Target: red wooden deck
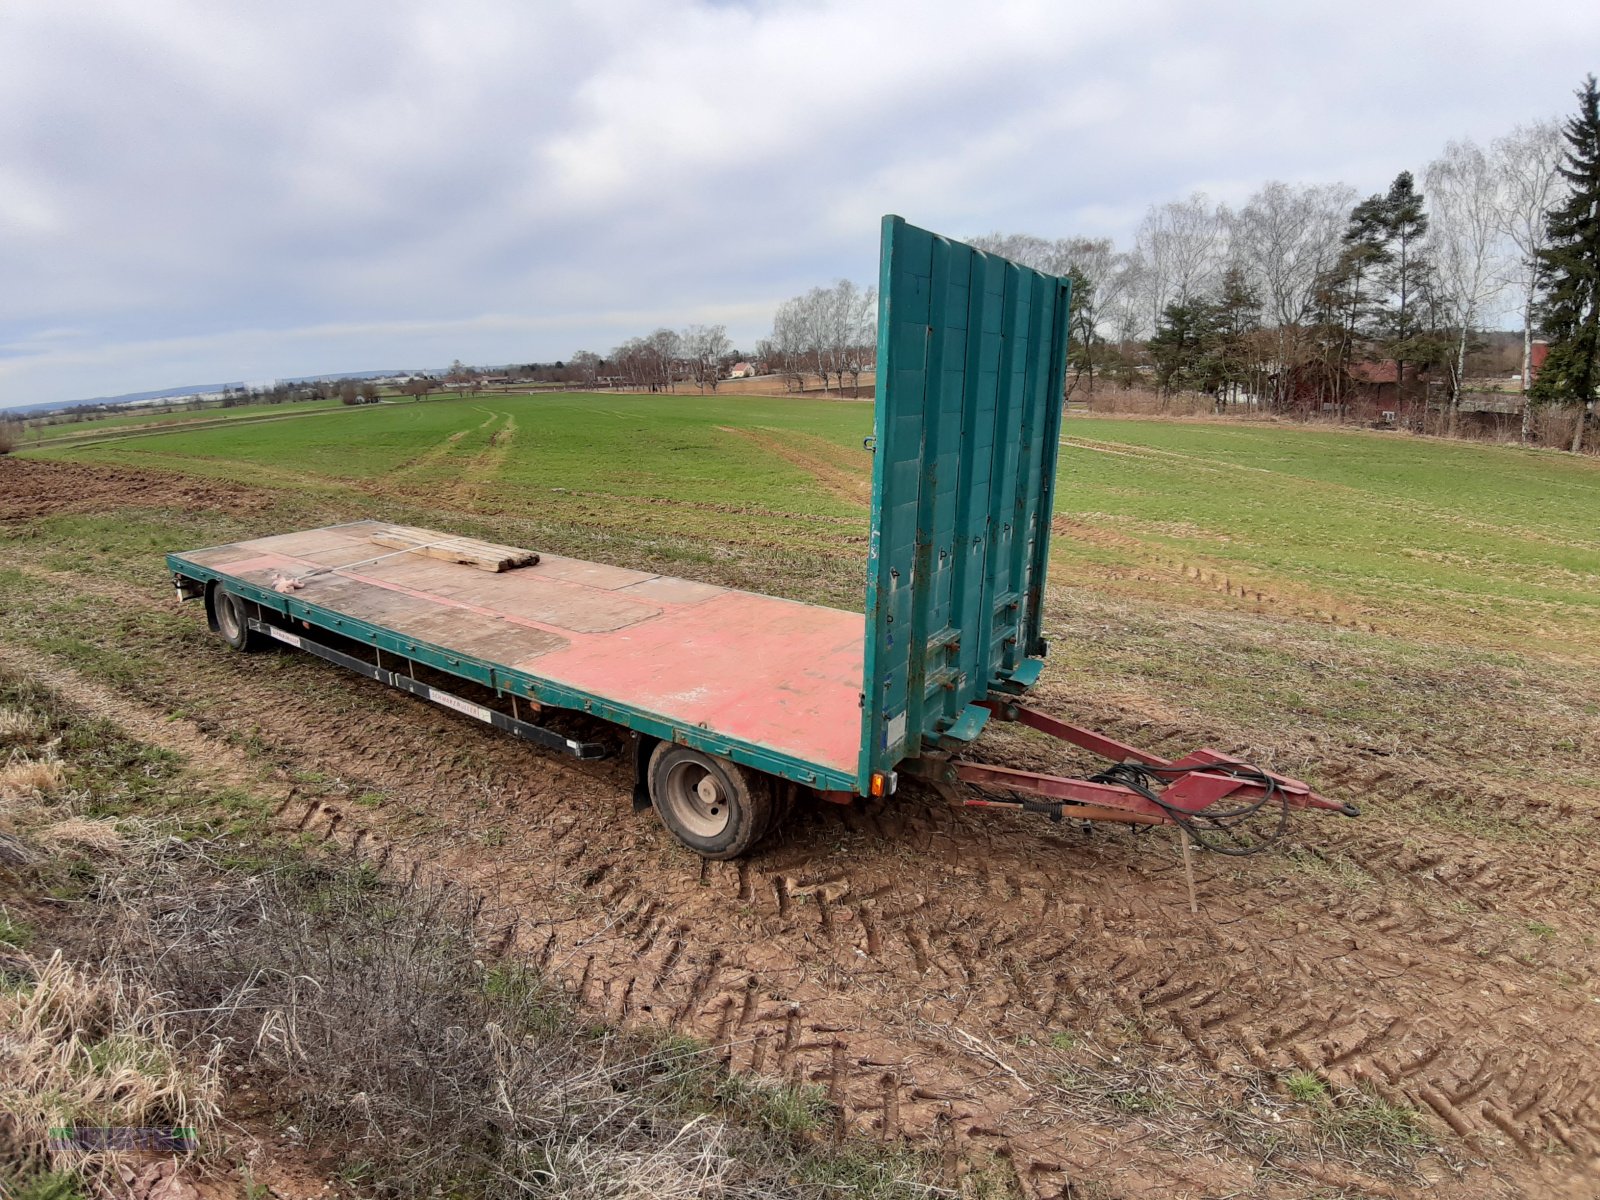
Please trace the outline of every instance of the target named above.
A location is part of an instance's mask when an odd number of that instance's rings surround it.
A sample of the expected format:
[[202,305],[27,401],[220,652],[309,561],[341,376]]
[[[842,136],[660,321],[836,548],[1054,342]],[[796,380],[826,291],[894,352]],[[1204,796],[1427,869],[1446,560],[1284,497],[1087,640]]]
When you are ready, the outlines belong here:
[[284,577],[302,581],[293,597],[427,642],[442,649],[505,666],[688,726],[773,749],[827,769],[855,774],[860,744],[864,618],[858,614],[624,568],[547,555],[534,565],[496,573],[377,546],[370,538],[388,525],[359,522],[317,530],[260,538],[183,555],[186,559],[268,589]]

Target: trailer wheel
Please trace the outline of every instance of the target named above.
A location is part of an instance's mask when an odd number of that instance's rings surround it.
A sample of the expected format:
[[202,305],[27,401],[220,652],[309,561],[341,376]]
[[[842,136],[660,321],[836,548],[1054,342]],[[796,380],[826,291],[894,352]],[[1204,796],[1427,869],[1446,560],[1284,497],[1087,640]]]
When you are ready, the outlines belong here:
[[250,652],[260,649],[262,642],[261,636],[249,628],[246,611],[241,600],[218,585],[213,594],[213,609],[218,631],[226,643],[234,649],[243,652]]
[[650,760],[648,779],[650,798],[664,826],[683,844],[707,859],[729,859],[743,855],[769,831],[774,813],[772,788],[765,778],[728,760],[664,741],[657,746]]

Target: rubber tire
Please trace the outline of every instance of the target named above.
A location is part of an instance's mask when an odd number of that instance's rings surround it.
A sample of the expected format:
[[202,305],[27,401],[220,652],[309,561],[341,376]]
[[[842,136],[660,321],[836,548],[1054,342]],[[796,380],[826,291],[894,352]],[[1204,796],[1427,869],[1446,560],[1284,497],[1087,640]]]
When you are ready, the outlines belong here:
[[[772,826],[774,813],[773,790],[765,777],[730,761],[669,742],[656,745],[650,760],[647,779],[652,804],[663,825],[681,843],[706,859],[726,860],[744,855],[765,836]],[[697,834],[683,825],[663,791],[668,774],[675,765],[689,761],[717,778],[721,792],[728,799],[729,819],[725,828],[717,835],[709,837]]]
[[233,650],[247,653],[259,650],[262,645],[262,637],[250,629],[247,622],[247,613],[241,600],[219,585],[212,594],[213,611],[217,621],[217,632]]

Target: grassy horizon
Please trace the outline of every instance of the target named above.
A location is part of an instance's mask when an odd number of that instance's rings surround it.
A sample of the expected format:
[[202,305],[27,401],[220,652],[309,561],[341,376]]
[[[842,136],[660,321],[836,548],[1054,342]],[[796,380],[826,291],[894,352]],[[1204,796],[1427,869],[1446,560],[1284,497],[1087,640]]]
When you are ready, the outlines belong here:
[[[1600,641],[1600,462],[1509,447],[1257,423],[1192,422],[1072,416],[1065,424],[1059,469],[1053,578],[1061,585],[1156,598],[1179,587],[1207,606],[1219,603],[1357,626],[1442,634],[1501,649],[1535,648],[1589,658]],[[863,554],[871,460],[860,440],[871,432],[872,406],[850,401],[759,397],[564,393],[479,397],[322,411],[316,419],[223,424],[43,450],[29,454],[220,477],[369,511],[374,504],[419,503],[492,524],[571,530],[583,550],[626,562],[632,550],[693,575],[708,543],[739,547],[756,557],[788,551],[854,561]],[[835,569],[815,579],[778,570],[767,586],[796,598],[859,606],[859,586]]]

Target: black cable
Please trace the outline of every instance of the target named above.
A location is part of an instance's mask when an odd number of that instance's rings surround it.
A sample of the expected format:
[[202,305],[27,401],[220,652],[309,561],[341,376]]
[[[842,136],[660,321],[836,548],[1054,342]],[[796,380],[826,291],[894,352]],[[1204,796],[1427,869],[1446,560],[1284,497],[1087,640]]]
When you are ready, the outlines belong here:
[[[1246,856],[1262,852],[1282,839],[1287,829],[1290,809],[1288,795],[1268,772],[1247,764],[1213,763],[1182,767],[1152,767],[1134,762],[1121,762],[1089,778],[1091,782],[1111,784],[1129,789],[1157,806],[1176,824],[1183,828],[1200,847],[1223,855]],[[1158,787],[1175,775],[1202,772],[1233,778],[1263,788],[1262,795],[1254,801],[1232,808],[1220,809],[1213,805],[1199,811],[1191,811],[1165,801]],[[1280,809],[1276,827],[1268,834],[1248,843],[1240,839],[1238,831],[1249,819],[1262,811],[1275,798]],[[1217,833],[1225,837],[1231,846],[1213,838]]]

